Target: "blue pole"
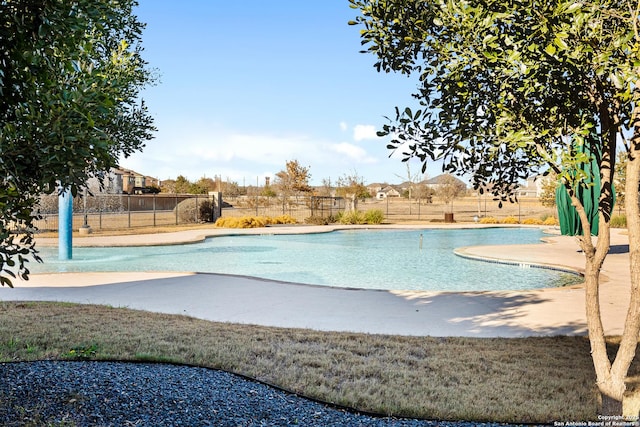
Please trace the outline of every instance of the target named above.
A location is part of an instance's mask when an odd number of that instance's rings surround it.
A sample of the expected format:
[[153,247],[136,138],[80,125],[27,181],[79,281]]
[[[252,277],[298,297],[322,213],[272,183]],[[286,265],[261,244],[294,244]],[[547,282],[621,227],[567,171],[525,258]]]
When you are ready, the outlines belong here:
[[73,198],[69,190],[66,190],[59,195],[59,260],[68,260],[72,259],[72,238]]

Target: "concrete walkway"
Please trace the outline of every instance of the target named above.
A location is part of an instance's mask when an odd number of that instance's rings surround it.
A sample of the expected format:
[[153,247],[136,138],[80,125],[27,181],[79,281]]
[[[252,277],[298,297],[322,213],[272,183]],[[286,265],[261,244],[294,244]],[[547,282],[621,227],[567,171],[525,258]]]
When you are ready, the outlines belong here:
[[[131,273],[69,273],[32,275],[29,281],[16,281],[14,289],[0,287],[0,300],[60,301],[101,304],[166,313],[179,314],[215,321],[322,330],[424,336],[516,337],[550,335],[586,335],[584,292],[581,286],[543,290],[464,293],[366,290],[305,285],[229,275],[161,272],[153,273],[135,272]],[[584,258],[574,237],[552,236],[548,242],[535,245],[489,246],[463,248],[458,252],[465,256],[532,264],[560,266],[581,271],[584,265]],[[607,334],[621,334],[630,290],[628,237],[619,230],[612,230],[612,249],[604,265],[605,278],[601,287],[603,318]],[[76,246],[102,246],[176,244],[199,241],[208,236],[230,234],[229,230],[201,229],[170,233],[123,236],[92,236],[73,239]],[[326,227],[296,226],[268,228],[269,233],[295,233],[327,231]],[[264,233],[263,230],[233,230],[233,234]],[[38,239],[38,245],[52,245],[58,242],[51,239]]]

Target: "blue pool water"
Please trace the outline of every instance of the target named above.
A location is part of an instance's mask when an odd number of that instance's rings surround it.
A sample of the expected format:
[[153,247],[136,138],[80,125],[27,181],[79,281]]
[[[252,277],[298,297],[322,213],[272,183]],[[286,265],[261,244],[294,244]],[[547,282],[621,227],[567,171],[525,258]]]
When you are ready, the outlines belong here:
[[[543,233],[537,229],[490,229],[368,230],[355,230],[316,234],[290,235],[253,235],[214,237],[201,243],[171,246],[113,248],[74,248],[73,260],[58,261],[56,248],[42,248],[41,254],[46,263],[30,265],[32,273],[51,272],[171,271],[205,272],[244,275],[293,282],[331,286],[375,289],[463,291],[472,290],[519,290],[561,286],[578,283],[582,280],[576,275],[547,269],[529,268],[470,260],[455,256],[452,251],[458,247],[479,245],[539,243]],[[422,235],[422,250],[419,244]]]

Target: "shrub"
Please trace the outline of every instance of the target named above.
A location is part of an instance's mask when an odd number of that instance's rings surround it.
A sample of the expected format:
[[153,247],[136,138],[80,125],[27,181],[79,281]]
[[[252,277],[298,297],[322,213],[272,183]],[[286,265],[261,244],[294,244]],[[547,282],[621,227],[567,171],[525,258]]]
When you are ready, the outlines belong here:
[[544,222],[540,219],[536,218],[527,218],[522,221],[522,224],[531,225],[542,225],[543,223]]
[[271,224],[296,224],[297,220],[291,216],[289,215],[281,215],[274,218],[267,217],[268,223]]
[[196,198],[190,198],[180,202],[174,209],[174,213],[177,208],[178,214],[178,218],[180,223],[192,223],[196,222]]
[[547,218],[543,220],[543,225],[554,226],[560,225],[559,224],[558,219],[552,216],[545,217]]
[[335,222],[346,225],[378,224],[381,224],[384,220],[384,214],[382,210],[376,209],[372,209],[365,212],[358,211],[340,212],[335,217],[329,217],[327,221],[330,223]]
[[339,213],[338,221],[342,224],[348,225],[359,224],[365,224],[366,222],[365,216],[362,212],[355,210],[347,212]]
[[307,224],[314,225],[327,225],[331,222],[329,222],[329,218],[327,218],[320,216],[311,216],[307,218],[303,221]]
[[513,216],[507,216],[509,217],[505,217],[501,222],[503,224],[519,224],[519,223],[518,219]]
[[626,228],[627,226],[626,215],[614,215],[613,217],[612,215],[610,222],[610,226],[613,228]]
[[217,227],[226,228],[238,228],[237,225],[237,218],[233,217],[221,217],[216,220],[216,221],[214,225]]
[[258,216],[232,217],[220,217],[215,223],[215,227],[228,228],[258,228],[273,224],[294,224],[298,222],[292,217],[288,215],[282,215],[274,218]]
[[372,209],[365,212],[364,216],[366,223],[371,224],[381,224],[384,220],[384,214],[382,210],[378,209]]
[[199,212],[199,220],[202,222],[211,222],[213,217],[214,205],[211,200],[206,200],[200,201]]
[[479,222],[482,224],[498,224],[498,220],[496,218],[492,217],[482,217]]
[[[195,198],[195,197],[181,201],[174,210],[178,209],[178,216],[180,223],[193,223],[197,221],[200,222],[211,222],[214,208],[214,205],[212,201],[204,197]],[[195,205],[197,200],[197,206]]]

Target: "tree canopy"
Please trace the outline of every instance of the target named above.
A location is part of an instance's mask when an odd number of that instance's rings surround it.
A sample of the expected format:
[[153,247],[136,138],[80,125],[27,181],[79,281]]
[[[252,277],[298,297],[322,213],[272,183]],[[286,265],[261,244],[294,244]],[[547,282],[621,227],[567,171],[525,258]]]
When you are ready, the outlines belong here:
[[297,160],[291,160],[286,162],[286,168],[276,174],[276,178],[277,184],[285,195],[289,195],[290,192],[299,193],[306,193],[311,192],[311,188],[309,185],[309,181],[311,177],[309,170],[311,168],[301,166]]
[[[0,282],[11,285],[8,275],[15,277],[15,269],[25,279],[28,275],[25,255],[36,253],[32,235],[35,204],[39,193],[67,189],[75,195],[91,176],[100,176],[116,165],[120,156],[127,156],[141,149],[154,131],[153,121],[140,97],[140,90],[155,79],[142,58],[141,37],[143,26],[133,14],[134,0],[75,0],[69,1],[13,0],[0,2],[0,176],[0,203],[2,207],[0,221]],[[10,230],[18,228],[24,233],[18,242]]]
[[[392,137],[388,148],[402,151],[405,160],[417,156],[426,167],[426,159],[443,159],[446,172],[471,174],[474,189],[490,188],[500,200],[512,199],[518,181],[548,169],[557,173],[580,217],[583,231],[591,229],[585,210],[577,196],[577,190],[595,185],[586,165],[595,160],[600,173],[599,232],[596,246],[587,232],[579,239],[585,256],[587,321],[598,385],[603,397],[603,412],[620,413],[628,367],[635,354],[640,324],[640,227],[637,190],[640,179],[640,40],[638,29],[640,3],[623,0],[568,1],[502,0],[428,2],[412,0],[350,0],[352,7],[362,12],[350,24],[362,26],[361,37],[367,52],[377,56],[377,70],[417,76],[416,98],[421,109],[399,108],[378,135]],[[618,145],[630,154],[626,169],[626,209],[630,240],[631,300],[621,345],[614,362],[608,360],[598,298],[600,270],[609,249],[615,161]]]
[[[380,134],[397,136],[389,145],[411,157],[444,159],[445,171],[454,173],[471,172],[475,188],[483,188],[488,183],[503,200],[512,195],[518,181],[534,174],[544,165],[551,163],[562,173],[561,164],[575,165],[586,160],[568,145],[570,140],[580,144],[606,144],[603,154],[609,164],[615,149],[607,138],[601,139],[596,133],[615,135],[629,118],[633,107],[630,86],[635,59],[624,53],[634,35],[626,2],[609,2],[605,5],[568,2],[540,2],[525,0],[471,2],[355,1],[351,3],[364,13],[354,21],[366,27],[361,32],[363,43],[377,58],[376,69],[418,75],[419,85],[415,94],[423,109],[397,109],[393,123],[385,127]],[[584,176],[573,177],[566,173],[561,177],[576,184],[585,180]]]

